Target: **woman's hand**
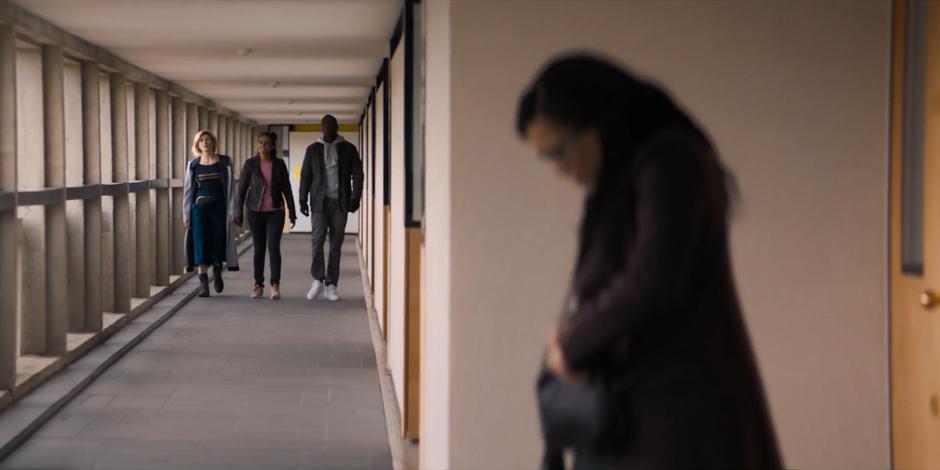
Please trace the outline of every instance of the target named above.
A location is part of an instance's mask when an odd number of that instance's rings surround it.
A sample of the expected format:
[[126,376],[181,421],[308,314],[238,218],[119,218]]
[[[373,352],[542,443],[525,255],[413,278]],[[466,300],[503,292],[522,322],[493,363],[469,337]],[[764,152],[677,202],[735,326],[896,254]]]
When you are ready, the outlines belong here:
[[565,362],[564,355],[559,342],[559,331],[557,327],[553,327],[549,335],[546,349],[547,353],[547,366],[554,375],[563,380],[576,383],[583,383],[587,381],[587,373],[575,372],[570,370]]
[[189,229],[190,227],[190,221],[188,220],[184,220],[183,223],[185,229]]

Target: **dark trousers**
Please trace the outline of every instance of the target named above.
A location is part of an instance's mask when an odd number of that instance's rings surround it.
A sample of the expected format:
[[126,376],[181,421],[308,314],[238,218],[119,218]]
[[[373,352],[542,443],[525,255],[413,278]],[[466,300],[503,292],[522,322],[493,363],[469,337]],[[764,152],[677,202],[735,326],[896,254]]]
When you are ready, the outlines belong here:
[[270,255],[271,285],[280,284],[281,262],[280,244],[285,218],[285,214],[283,210],[261,212],[251,210],[247,210],[247,219],[252,234],[254,254],[254,278],[257,285],[264,286],[264,271],[265,251],[266,247]]
[[191,210],[191,220],[194,245],[194,259],[195,265],[210,265],[221,267],[226,258],[227,227],[226,212],[226,206],[222,197],[218,195],[219,201],[202,207],[192,203]]
[[[338,200],[328,198],[324,200],[322,212],[315,212],[311,213],[312,221],[312,236],[313,258],[310,271],[314,279],[321,281],[327,285],[338,285],[339,279],[341,254],[347,220],[347,213],[340,208]],[[324,244],[328,231],[330,240],[328,268],[324,271]]]

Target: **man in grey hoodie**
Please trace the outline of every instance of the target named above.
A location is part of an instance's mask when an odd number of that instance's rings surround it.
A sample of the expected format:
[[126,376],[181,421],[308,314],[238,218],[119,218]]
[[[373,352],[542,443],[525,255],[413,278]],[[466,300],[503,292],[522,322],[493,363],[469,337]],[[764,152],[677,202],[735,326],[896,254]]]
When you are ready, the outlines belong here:
[[[327,115],[321,120],[323,137],[307,147],[301,171],[299,195],[299,206],[301,214],[311,217],[312,231],[313,258],[310,271],[314,280],[307,294],[307,300],[313,300],[323,292],[327,300],[339,301],[337,290],[339,279],[341,254],[348,214],[359,209],[363,187],[363,177],[362,164],[356,147],[338,134],[338,121],[331,115]],[[330,241],[328,266],[325,270],[323,247],[328,232]]]

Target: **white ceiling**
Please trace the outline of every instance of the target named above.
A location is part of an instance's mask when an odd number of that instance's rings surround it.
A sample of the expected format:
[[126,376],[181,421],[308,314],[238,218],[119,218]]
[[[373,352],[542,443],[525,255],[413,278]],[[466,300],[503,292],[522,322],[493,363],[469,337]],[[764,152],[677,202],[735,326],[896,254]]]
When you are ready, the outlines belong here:
[[[164,78],[175,82],[259,123],[318,123],[323,114],[332,113],[342,122],[357,122],[388,49],[402,6],[402,0],[13,0],[16,4],[77,36],[111,51],[125,60]],[[239,54],[239,49],[252,49],[245,57]]]

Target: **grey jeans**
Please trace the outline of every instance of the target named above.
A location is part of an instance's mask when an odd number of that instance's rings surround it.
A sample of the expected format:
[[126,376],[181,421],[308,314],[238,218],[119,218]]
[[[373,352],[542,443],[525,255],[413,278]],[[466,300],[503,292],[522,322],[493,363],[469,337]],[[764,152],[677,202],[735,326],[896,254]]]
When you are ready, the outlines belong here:
[[[338,200],[326,198],[324,202],[322,211],[312,213],[312,238],[313,258],[310,271],[313,278],[322,282],[327,285],[338,285],[339,279],[341,254],[348,214],[341,209]],[[328,233],[330,237],[328,266],[324,270],[324,243]]]

